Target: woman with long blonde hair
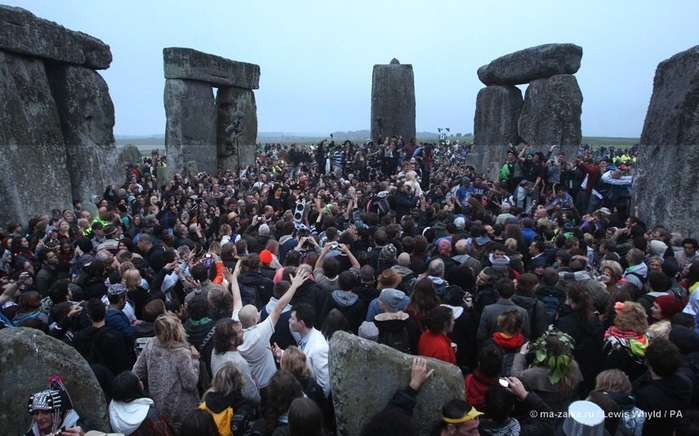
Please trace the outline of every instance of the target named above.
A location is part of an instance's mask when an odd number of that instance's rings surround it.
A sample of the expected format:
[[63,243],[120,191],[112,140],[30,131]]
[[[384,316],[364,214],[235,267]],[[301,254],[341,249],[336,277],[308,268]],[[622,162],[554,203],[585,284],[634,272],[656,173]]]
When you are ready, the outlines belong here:
[[199,403],[199,395],[197,389],[197,385],[199,378],[199,354],[196,349],[187,342],[186,333],[179,319],[171,314],[162,314],[155,321],[155,337],[148,342],[139,356],[132,371],[142,380],[148,379],[149,390],[156,404],[168,420],[178,427],[182,419],[191,409],[196,408]]

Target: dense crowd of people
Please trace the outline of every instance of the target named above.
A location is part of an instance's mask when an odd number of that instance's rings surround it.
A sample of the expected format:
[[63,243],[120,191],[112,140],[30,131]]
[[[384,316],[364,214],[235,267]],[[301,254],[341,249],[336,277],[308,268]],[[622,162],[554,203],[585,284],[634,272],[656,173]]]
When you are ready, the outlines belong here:
[[[589,428],[590,434],[635,435],[697,434],[699,395],[699,292],[699,242],[654,223],[644,223],[630,200],[636,149],[582,146],[576,156],[567,156],[554,146],[545,154],[526,145],[512,146],[495,180],[466,163],[470,148],[461,144],[435,145],[388,136],[374,144],[322,142],[312,147],[264,145],[254,164],[235,172],[163,175],[165,159],[154,155],[126,166],[125,182],[64,210],[32,218],[28,223],[10,222],[1,230],[0,269],[2,280],[0,327],[32,327],[75,347],[92,368],[108,400],[111,429],[127,435],[334,435],[333,389],[328,361],[328,343],[335,332],[344,331],[415,356],[408,386],[396,392],[383,411],[367,419],[361,434],[417,434],[411,417],[419,388],[433,376],[427,356],[458,366],[464,375],[465,398],[446,398],[434,431],[438,435],[571,434],[572,429]],[[26,435],[82,434],[92,427],[74,411],[66,388],[58,377],[46,391],[32,394],[28,405],[34,422]],[[599,421],[580,419],[574,412],[598,414]]]

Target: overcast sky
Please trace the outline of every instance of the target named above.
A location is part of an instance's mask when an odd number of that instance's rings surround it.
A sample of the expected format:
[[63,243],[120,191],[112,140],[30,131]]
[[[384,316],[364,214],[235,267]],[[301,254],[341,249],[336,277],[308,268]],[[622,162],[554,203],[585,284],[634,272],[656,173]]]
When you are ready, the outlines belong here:
[[417,131],[435,131],[440,127],[450,127],[452,132],[472,133],[477,91],[484,86],[477,78],[476,69],[501,55],[545,43],[573,43],[583,47],[582,66],[576,75],[584,97],[582,122],[583,136],[640,136],[651,93],[656,64],[699,43],[699,2],[693,0],[660,2],[643,0],[533,1],[426,1],[400,0],[306,1],[230,0],[170,1],[150,0],[4,0],[5,4],[23,7],[38,16],[96,37],[110,45],[114,60],[110,68],[102,73],[109,86],[116,113],[115,135],[164,134],[165,124],[163,100],[164,81],[162,53],[163,47],[187,47],[235,60],[261,65],[260,89],[256,91],[260,132],[323,132],[369,129],[372,68],[376,64],[388,64],[393,57],[413,66],[416,92]]

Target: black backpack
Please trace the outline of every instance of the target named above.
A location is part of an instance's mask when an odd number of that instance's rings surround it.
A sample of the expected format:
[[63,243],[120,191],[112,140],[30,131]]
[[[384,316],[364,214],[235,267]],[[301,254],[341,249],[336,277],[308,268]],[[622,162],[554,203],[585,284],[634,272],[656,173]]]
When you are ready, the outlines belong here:
[[558,288],[547,286],[540,286],[537,290],[537,298],[545,305],[546,309],[548,324],[553,324],[556,319],[559,310],[565,301],[565,295],[563,291]]
[[407,327],[404,322],[404,324],[400,330],[391,330],[383,329],[379,334],[378,343],[386,345],[399,351],[407,354],[411,354],[411,342],[409,333]]

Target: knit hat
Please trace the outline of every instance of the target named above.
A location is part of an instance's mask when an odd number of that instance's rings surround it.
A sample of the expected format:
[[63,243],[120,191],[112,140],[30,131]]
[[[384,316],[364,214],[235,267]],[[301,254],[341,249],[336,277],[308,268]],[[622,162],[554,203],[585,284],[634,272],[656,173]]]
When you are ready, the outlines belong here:
[[438,252],[440,255],[449,256],[451,253],[452,249],[452,245],[450,241],[446,239],[442,239],[438,244],[437,246]]
[[497,271],[501,273],[503,273],[508,270],[509,265],[509,261],[507,259],[503,258],[498,258],[500,259],[493,259],[492,262],[492,267]]
[[683,308],[682,304],[678,301],[676,297],[672,295],[665,295],[655,298],[654,303],[660,307],[663,319],[671,319],[676,313],[682,312]]
[[273,261],[273,257],[272,253],[268,250],[262,250],[260,253],[260,261],[265,264],[269,264]]
[[540,267],[545,267],[549,266],[547,261],[545,257],[543,256],[539,256],[531,260],[530,266],[531,268]]
[[113,235],[117,233],[117,227],[112,224],[108,224],[108,225],[104,227],[104,234],[105,236],[109,236]]
[[358,336],[362,338],[368,339],[374,341],[378,340],[379,333],[378,329],[374,323],[370,321],[364,321],[360,326],[358,330]]
[[380,253],[379,255],[379,259],[387,262],[391,262],[395,261],[397,253],[396,247],[393,244],[389,243],[382,248]]
[[657,240],[654,240],[650,241],[650,247],[652,255],[664,255],[664,254],[668,247],[667,246],[664,242]]
[[127,288],[123,285],[119,283],[117,283],[109,286],[108,291],[108,295],[110,296],[114,296],[121,295],[127,293]]
[[270,229],[268,225],[267,224],[263,224],[259,227],[258,231],[258,235],[263,236],[268,236],[270,232]]
[[387,288],[394,288],[400,284],[403,278],[395,272],[392,268],[388,268],[381,273],[377,278],[378,284],[377,288],[380,290]]
[[54,432],[61,423],[59,418],[61,414],[69,410],[73,409],[72,401],[60,377],[55,375],[49,379],[49,389],[39,392],[30,395],[28,402],[28,410],[30,414],[37,410],[52,411],[53,415],[53,426],[51,431]]
[[80,238],[76,244],[80,249],[83,253],[87,253],[91,252],[94,247],[89,239],[85,238]]
[[396,312],[400,310],[401,303],[405,297],[405,293],[394,288],[386,288],[381,291],[379,298],[389,312]]

